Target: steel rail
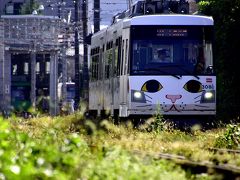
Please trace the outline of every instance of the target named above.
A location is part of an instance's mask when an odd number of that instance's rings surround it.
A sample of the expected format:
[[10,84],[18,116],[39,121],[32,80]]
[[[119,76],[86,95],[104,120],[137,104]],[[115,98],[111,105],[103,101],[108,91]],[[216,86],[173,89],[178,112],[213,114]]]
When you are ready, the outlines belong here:
[[225,152],[232,153],[240,154],[240,150],[229,149],[219,148],[208,148],[208,150],[216,152],[223,152],[221,153]]
[[236,177],[240,178],[240,167],[234,165],[226,164],[215,164],[214,162],[208,161],[204,161],[200,162],[191,160],[190,159],[185,157],[186,156],[175,155],[177,154],[160,153],[156,154],[150,153],[144,153],[140,151],[134,151],[134,153],[144,155],[151,156],[155,158],[156,159],[164,159],[172,161],[176,163],[187,169],[187,168],[194,169],[193,171],[202,172],[208,172],[208,169],[212,169],[216,171],[216,172],[232,178],[236,178]]

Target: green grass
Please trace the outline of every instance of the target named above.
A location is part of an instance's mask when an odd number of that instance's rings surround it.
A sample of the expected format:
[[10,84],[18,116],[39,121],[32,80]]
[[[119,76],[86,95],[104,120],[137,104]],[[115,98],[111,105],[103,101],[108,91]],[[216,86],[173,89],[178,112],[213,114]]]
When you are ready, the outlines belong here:
[[196,161],[213,161],[219,163],[230,163],[236,165],[240,165],[240,158],[230,154],[215,154],[207,149],[211,147],[220,146],[219,140],[226,136],[227,128],[219,129],[203,132],[197,129],[189,133],[183,132],[169,128],[163,128],[163,124],[160,121],[161,130],[156,130],[157,126],[154,126],[155,130],[150,133],[144,130],[134,129],[130,123],[117,126],[113,125],[110,121],[103,121],[97,126],[92,122],[84,119],[83,113],[78,112],[75,114],[62,117],[42,117],[29,119],[27,120],[15,117],[8,119],[0,118],[0,179],[78,179],[210,179],[218,177],[217,175],[193,174],[184,170],[179,166],[170,161],[154,159],[154,155],[158,153],[172,153],[185,156]]

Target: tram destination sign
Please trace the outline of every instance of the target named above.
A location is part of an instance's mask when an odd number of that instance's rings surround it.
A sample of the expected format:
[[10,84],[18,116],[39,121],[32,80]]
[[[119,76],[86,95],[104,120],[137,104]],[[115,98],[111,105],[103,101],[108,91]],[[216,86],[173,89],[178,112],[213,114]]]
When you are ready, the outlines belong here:
[[157,32],[156,33],[157,36],[160,37],[187,37],[188,35],[188,30],[186,29],[156,29]]
[[146,39],[144,40],[151,39],[170,39],[174,38],[181,39],[202,39],[204,35],[206,39],[211,39],[212,37],[212,27],[202,26],[145,26],[141,25],[143,26],[133,26],[131,29],[131,35],[132,39]]

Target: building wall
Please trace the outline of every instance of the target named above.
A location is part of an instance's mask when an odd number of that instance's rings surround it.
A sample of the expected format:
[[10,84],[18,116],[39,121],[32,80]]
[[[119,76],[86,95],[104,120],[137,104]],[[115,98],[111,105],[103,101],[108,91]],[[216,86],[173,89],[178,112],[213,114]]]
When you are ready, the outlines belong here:
[[50,66],[51,66],[49,88],[50,86],[50,104],[53,106],[50,106],[50,114],[56,115],[57,111],[57,76],[58,71],[57,69],[58,57],[60,50],[60,46],[58,42],[58,35],[61,31],[60,32],[61,23],[58,18],[53,17],[49,16],[19,15],[2,16],[0,20],[0,87],[0,102],[2,102],[0,105],[0,110],[11,109],[11,86],[12,80],[11,55],[18,54],[27,54],[31,56],[31,99],[32,105],[35,105],[36,101],[36,84],[40,82],[36,82],[36,73],[35,71],[36,57],[37,54],[50,54]]
[[[72,16],[71,18],[73,21],[74,15],[74,5],[73,0],[64,0],[64,2],[63,4],[61,0],[37,0],[37,1],[39,4],[44,6],[44,10],[41,12],[37,12],[44,15],[53,16],[60,16],[66,19],[67,20],[69,12],[71,11]],[[22,3],[28,2],[31,0],[0,0],[0,15],[4,15],[5,13],[5,9],[7,4]],[[9,3],[10,2],[12,3]]]

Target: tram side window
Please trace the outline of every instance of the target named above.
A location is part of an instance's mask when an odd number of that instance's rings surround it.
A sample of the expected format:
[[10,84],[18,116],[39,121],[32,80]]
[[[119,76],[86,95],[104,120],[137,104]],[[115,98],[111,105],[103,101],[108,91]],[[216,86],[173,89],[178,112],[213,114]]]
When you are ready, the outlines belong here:
[[105,60],[105,77],[107,80],[110,76],[110,68],[112,63],[113,57],[113,52],[112,50],[113,44],[112,40],[111,42],[107,43],[106,57]]
[[91,81],[95,81],[98,80],[98,76],[99,62],[99,46],[98,48],[92,49],[91,52],[92,59],[90,71],[91,75],[90,78],[91,76]]
[[115,42],[114,53],[114,63],[113,67],[114,66],[113,75],[115,78],[118,74],[118,57],[119,51],[118,46],[119,48],[119,42],[117,38]]
[[121,56],[121,51],[122,37],[119,37],[118,40],[118,45],[117,50],[118,48],[117,57],[117,76],[121,75],[120,74],[120,70]]
[[125,53],[125,59],[124,70],[125,68],[124,73],[126,75],[128,71],[128,39],[126,39]]
[[95,69],[94,62],[94,58],[92,55],[91,62],[90,73],[91,77],[90,75],[91,79],[91,81],[94,81],[94,67]]
[[98,63],[99,57],[100,56],[96,55],[92,57],[92,70],[91,68],[92,74],[92,81],[96,81],[98,78]]
[[123,63],[124,59],[124,46],[125,44],[123,39],[122,44],[122,50],[121,61],[121,65],[120,72],[121,70],[121,75],[123,75],[123,68],[124,66],[123,65],[124,61]]
[[114,63],[113,68],[114,66],[113,75],[115,78],[117,75],[117,68],[118,58],[117,60],[118,56],[118,46],[117,48],[118,45],[117,40],[115,45],[114,52]]

